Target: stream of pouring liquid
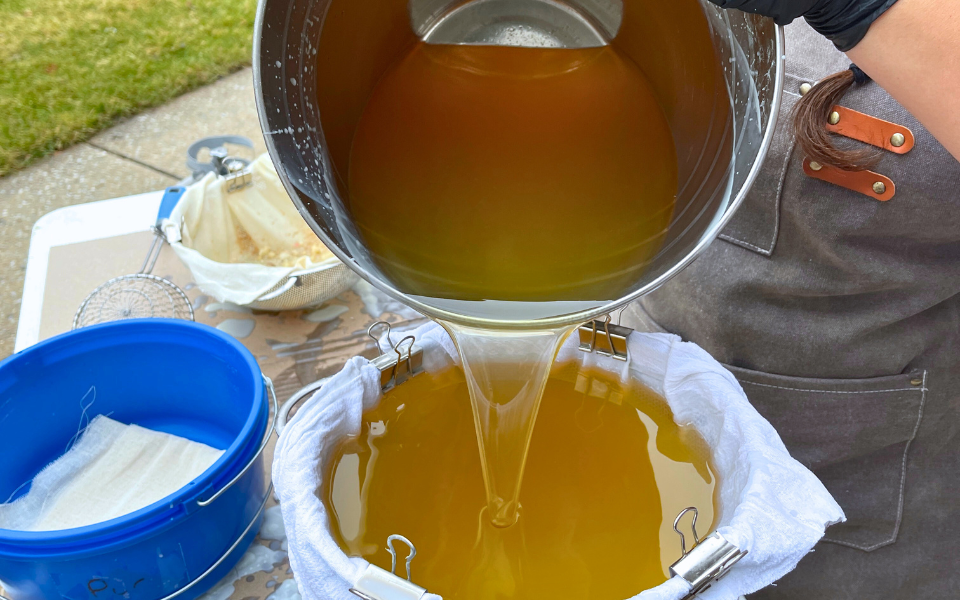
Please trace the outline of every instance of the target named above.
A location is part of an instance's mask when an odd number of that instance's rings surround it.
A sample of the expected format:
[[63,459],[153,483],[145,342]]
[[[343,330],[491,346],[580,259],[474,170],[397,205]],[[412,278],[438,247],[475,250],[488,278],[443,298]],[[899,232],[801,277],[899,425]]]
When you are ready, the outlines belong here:
[[487,498],[487,511],[493,525],[500,528],[512,526],[520,516],[519,495],[531,437],[545,386],[560,345],[570,332],[570,328],[509,332],[474,329],[441,322],[454,340],[460,354],[471,401]]
[[[662,243],[673,213],[677,183],[676,155],[667,122],[641,69],[615,48],[555,49],[490,46],[446,46],[417,43],[389,69],[373,91],[354,134],[349,167],[347,207],[363,241],[385,277],[403,292],[426,299],[450,300],[490,319],[517,320],[514,309],[563,301],[591,301],[596,305],[621,297],[633,284]],[[495,524],[503,528],[516,522],[526,456],[542,393],[559,346],[570,330],[488,331],[443,323],[460,352],[472,402],[490,513]]]

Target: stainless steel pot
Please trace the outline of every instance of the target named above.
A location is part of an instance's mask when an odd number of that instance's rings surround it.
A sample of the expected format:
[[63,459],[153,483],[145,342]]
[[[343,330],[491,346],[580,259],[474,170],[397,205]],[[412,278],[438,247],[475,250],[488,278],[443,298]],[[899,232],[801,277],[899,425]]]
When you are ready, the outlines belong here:
[[[718,235],[747,193],[767,152],[778,115],[782,85],[783,35],[771,20],[737,11],[722,11],[705,0],[676,0],[663,4],[648,0],[259,0],[253,60],[258,109],[268,149],[286,189],[311,227],[340,259],[376,287],[428,316],[474,327],[539,328],[581,323],[610,312],[661,285],[694,259]],[[584,47],[613,44],[636,61],[648,77],[667,116],[678,151],[679,181],[677,208],[664,246],[628,294],[612,302],[579,303],[558,309],[518,312],[497,321],[440,299],[412,297],[397,290],[379,270],[347,216],[341,191],[353,132],[375,83],[400,52],[419,38],[430,43],[489,44],[535,46]]]

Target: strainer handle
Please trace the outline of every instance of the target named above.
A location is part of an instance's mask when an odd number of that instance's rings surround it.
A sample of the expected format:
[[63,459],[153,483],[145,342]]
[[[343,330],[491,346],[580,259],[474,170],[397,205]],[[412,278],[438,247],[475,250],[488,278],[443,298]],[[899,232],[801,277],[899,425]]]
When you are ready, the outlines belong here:
[[228,490],[243,477],[262,454],[271,437],[272,432],[276,429],[279,411],[277,398],[274,386],[272,381],[269,377],[262,375],[264,384],[268,391],[272,399],[274,417],[271,426],[267,429],[260,446],[257,451],[234,478],[207,500],[197,500],[198,507],[205,507],[213,502]]
[[268,292],[256,299],[256,302],[261,302],[275,299],[288,291],[298,283],[298,277],[295,275],[290,275],[279,289],[272,292]]
[[156,224],[159,228],[162,220],[169,218],[173,210],[187,189],[183,186],[173,186],[166,189],[162,198],[158,212]]
[[329,381],[331,377],[327,377],[312,383],[301,389],[287,400],[279,409],[275,426],[275,430],[278,437],[280,436],[288,421],[290,410],[305,398],[313,394]]
[[163,243],[166,239],[160,227],[163,220],[169,217],[179,200],[185,192],[187,188],[180,186],[174,186],[166,189],[162,198],[158,212],[158,216],[154,228],[154,237],[151,246],[138,274],[151,274],[154,268],[162,250]]

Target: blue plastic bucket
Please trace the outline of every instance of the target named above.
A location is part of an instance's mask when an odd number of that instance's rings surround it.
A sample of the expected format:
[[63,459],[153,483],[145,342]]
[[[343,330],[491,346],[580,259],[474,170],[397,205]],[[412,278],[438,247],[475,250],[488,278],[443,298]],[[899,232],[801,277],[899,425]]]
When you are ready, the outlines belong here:
[[155,600],[172,597],[191,600],[210,588],[229,572],[255,537],[269,493],[261,456],[268,434],[269,408],[264,380],[253,356],[237,341],[213,328],[179,320],[152,319],[123,321],[81,329],[38,344],[0,363],[0,502],[19,497],[30,489],[25,483],[62,454],[81,423],[105,413],[115,420],[173,434],[226,450],[220,459],[186,487],[135,513],[91,526],[55,532],[25,532],[0,529],[0,583],[13,600],[126,598],[132,600]]

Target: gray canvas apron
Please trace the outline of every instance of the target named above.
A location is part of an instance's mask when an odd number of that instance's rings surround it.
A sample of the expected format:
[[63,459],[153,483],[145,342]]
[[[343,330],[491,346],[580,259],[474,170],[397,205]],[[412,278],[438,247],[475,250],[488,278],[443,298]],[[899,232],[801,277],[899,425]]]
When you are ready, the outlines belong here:
[[960,599],[960,200],[960,165],[908,113],[872,82],[849,91],[840,104],[912,128],[917,146],[905,156],[886,153],[874,170],[894,180],[897,194],[887,203],[803,175],[801,151],[794,146],[790,116],[801,85],[846,68],[850,61],[801,21],[787,28],[787,70],[784,112],[770,154],[747,199],[719,240],[678,277],[625,312],[625,323],[639,328],[667,330],[699,344],[734,372],[754,406],[774,425],[794,457],[814,471],[845,510],[848,522],[830,527],[823,542],[779,583],[752,596],[761,599]]

